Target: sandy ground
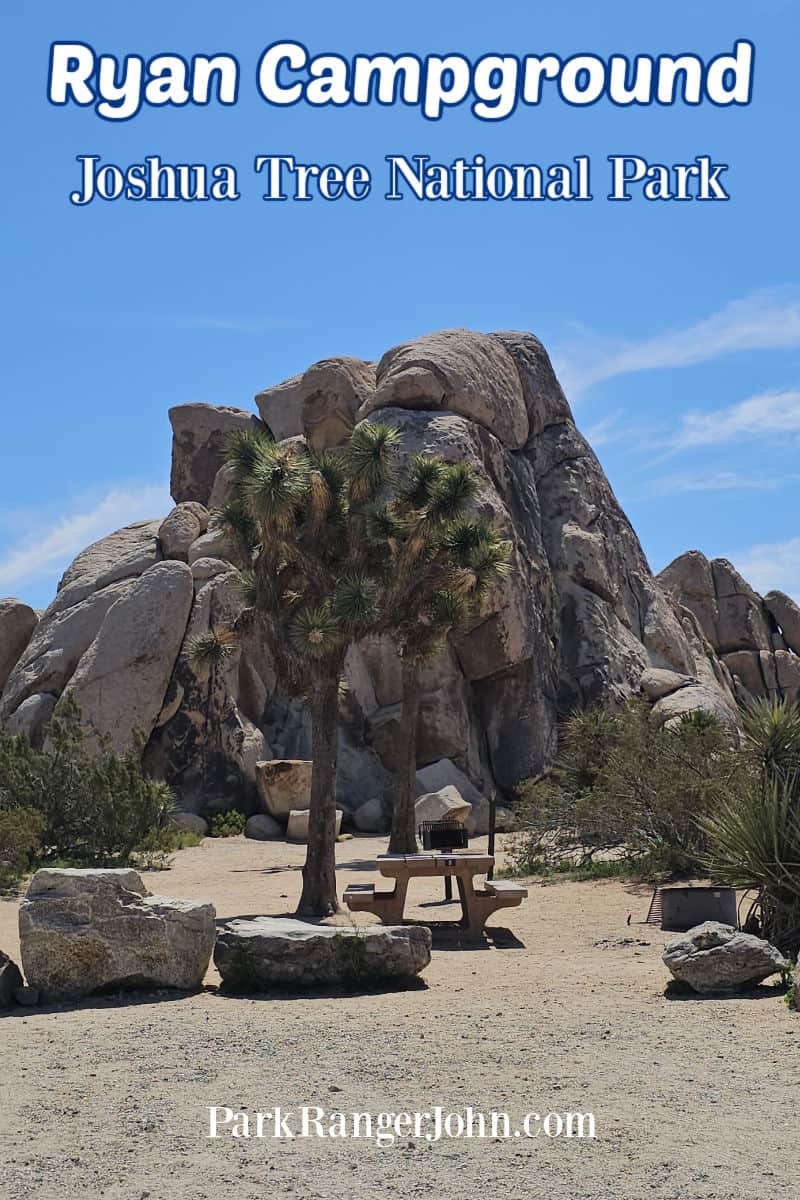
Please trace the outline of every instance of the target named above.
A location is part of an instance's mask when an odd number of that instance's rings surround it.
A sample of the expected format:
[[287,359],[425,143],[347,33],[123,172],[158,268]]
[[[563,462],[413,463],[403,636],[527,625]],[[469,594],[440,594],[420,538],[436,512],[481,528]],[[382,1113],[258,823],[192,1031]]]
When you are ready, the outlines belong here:
[[[61,1009],[19,1010],[0,1021],[0,1196],[5,1200],[62,1200],[75,1196],[146,1200],[248,1200],[266,1195],[363,1200],[403,1195],[443,1200],[504,1196],[507,1200],[737,1200],[797,1196],[800,1182],[797,1142],[800,1019],[766,986],[747,998],[723,1000],[668,999],[660,953],[667,935],[644,925],[648,893],[610,882],[533,886],[524,906],[489,919],[501,931],[474,950],[443,939],[419,988],[354,996],[232,998],[218,993],[213,969],[203,993],[177,998],[100,999]],[[209,1106],[295,1109],[305,1103],[342,1111],[503,1110],[519,1121],[526,1112],[594,1112],[597,1140],[443,1140],[435,1144],[405,1136],[383,1149],[368,1141],[207,1139]],[[182,851],[171,870],[145,876],[154,892],[213,898],[219,917],[291,911],[299,893],[303,850],[280,843],[253,843],[237,838]],[[337,846],[341,882],[372,879],[371,864],[384,843],[363,837]],[[413,918],[442,917],[441,880],[418,883]],[[16,902],[0,901],[0,946],[17,956]]]

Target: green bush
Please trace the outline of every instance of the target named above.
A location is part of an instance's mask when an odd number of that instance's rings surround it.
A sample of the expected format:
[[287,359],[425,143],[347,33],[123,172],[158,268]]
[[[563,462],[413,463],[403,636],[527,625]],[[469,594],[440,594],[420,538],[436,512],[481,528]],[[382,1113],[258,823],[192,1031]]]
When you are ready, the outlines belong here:
[[199,846],[203,840],[202,835],[186,830],[180,830],[168,825],[150,831],[131,855],[132,864],[142,870],[166,870],[172,865],[174,853],[179,850]]
[[25,737],[0,733],[0,811],[11,813],[34,809],[43,824],[41,839],[44,858],[65,860],[81,865],[124,863],[154,830],[166,829],[172,810],[172,796],[167,785],[144,777],[137,749],[122,758],[115,757],[104,740],[89,746],[75,704],[67,702],[49,725],[46,749],[36,751]]
[[738,785],[742,764],[720,724],[706,714],[691,714],[669,730],[653,724],[648,703],[634,699],[615,715],[599,708],[576,714],[562,727],[559,756],[551,774],[522,786],[517,814],[520,831],[513,841],[512,861],[517,872],[548,871],[565,864],[583,871],[600,855],[621,857],[645,874],[686,873],[698,870],[706,847],[706,835],[699,819],[713,810]]
[[41,840],[45,826],[44,819],[40,813],[30,808],[22,808],[9,811],[0,811],[0,891],[12,888],[28,868],[32,859],[41,852]]
[[210,833],[212,837],[223,838],[241,835],[244,829],[246,820],[245,816],[237,810],[230,810],[226,812],[215,814],[211,821]]

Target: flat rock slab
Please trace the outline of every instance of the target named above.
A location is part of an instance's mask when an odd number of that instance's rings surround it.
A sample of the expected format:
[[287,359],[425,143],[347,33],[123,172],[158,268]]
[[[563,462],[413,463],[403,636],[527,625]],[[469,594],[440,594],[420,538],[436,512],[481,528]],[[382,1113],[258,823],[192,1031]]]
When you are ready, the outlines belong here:
[[738,931],[732,926],[709,920],[670,940],[664,949],[663,960],[677,981],[685,982],[700,994],[729,994],[757,984],[765,979],[786,969],[787,963],[785,957],[775,946],[755,936]]
[[209,902],[167,898],[149,894],[136,871],[123,869],[113,870],[41,869],[34,875],[21,906],[19,918],[21,955],[28,983],[48,999],[77,998],[100,991],[152,988],[194,989],[200,986],[209,963],[215,935],[215,909]]
[[263,991],[277,987],[303,989],[335,984],[369,987],[372,981],[413,978],[429,964],[431,955],[431,931],[422,926],[377,926],[363,927],[318,925],[290,918],[257,917],[253,919],[230,921],[219,931],[213,959],[226,985],[239,991]]

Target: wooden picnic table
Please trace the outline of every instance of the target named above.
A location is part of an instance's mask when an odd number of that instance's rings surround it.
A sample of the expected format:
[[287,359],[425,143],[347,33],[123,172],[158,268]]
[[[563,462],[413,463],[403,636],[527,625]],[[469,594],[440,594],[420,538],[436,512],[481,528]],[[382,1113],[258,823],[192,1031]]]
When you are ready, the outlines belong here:
[[370,911],[376,913],[385,924],[402,924],[408,888],[412,879],[430,877],[452,877],[456,879],[462,911],[461,927],[474,937],[480,934],[489,915],[501,907],[516,906],[527,896],[527,888],[510,881],[486,881],[482,889],[475,889],[475,877],[488,874],[494,864],[494,857],[477,851],[456,850],[448,852],[440,851],[411,854],[386,854],[378,856],[376,862],[382,876],[396,880],[392,891],[376,891],[374,885],[351,884],[344,893],[345,902],[352,911]]

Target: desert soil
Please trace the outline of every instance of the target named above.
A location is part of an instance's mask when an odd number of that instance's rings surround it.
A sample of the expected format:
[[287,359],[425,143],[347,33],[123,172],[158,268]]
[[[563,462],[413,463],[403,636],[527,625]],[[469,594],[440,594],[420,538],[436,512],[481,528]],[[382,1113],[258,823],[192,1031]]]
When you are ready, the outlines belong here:
[[[0,1021],[0,1193],[4,1200],[63,1200],[76,1196],[114,1200],[247,1200],[269,1196],[363,1200],[400,1196],[466,1200],[500,1196],[508,1200],[765,1200],[798,1194],[797,1115],[800,1021],[770,986],[735,1000],[669,999],[660,949],[669,936],[645,924],[649,894],[615,881],[532,885],[527,903],[489,919],[502,932],[472,950],[440,937],[420,988],[358,995],[233,997],[221,994],[213,967],[200,994],[101,998],[58,1008],[18,1010]],[[405,1136],[384,1149],[365,1141],[207,1139],[208,1107],[263,1110],[304,1104],[349,1111],[500,1109],[519,1119],[528,1111],[592,1111],[596,1119],[597,1140],[426,1141]],[[302,848],[235,838],[180,852],[171,870],[144,875],[150,890],[182,897],[210,897],[220,918],[291,912],[300,892]],[[384,841],[362,837],[337,846],[341,884],[369,880]],[[412,919],[443,918],[441,880],[418,883]],[[18,958],[16,901],[0,901],[0,947]]]

